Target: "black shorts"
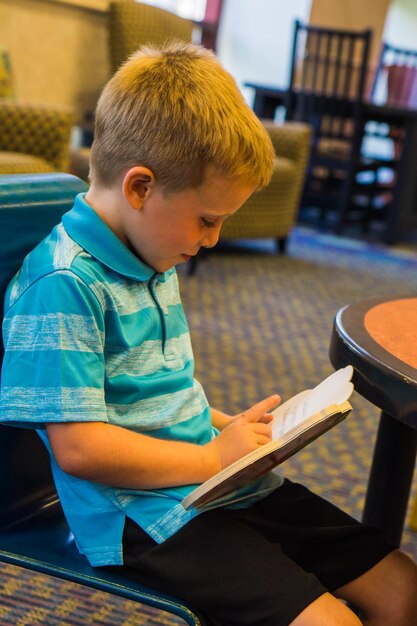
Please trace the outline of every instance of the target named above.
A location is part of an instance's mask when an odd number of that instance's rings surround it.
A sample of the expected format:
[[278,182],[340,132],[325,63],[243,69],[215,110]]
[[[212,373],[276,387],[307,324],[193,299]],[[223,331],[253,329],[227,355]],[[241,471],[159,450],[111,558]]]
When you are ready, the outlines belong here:
[[361,524],[303,486],[286,480],[277,490],[248,509],[239,510],[215,509],[199,515],[174,535],[160,545],[155,542],[131,520],[127,519],[123,536],[124,572],[127,576],[183,599],[200,612],[223,626],[286,626],[310,604],[326,591],[332,592],[364,573],[386,556],[394,548],[382,540],[378,531]]

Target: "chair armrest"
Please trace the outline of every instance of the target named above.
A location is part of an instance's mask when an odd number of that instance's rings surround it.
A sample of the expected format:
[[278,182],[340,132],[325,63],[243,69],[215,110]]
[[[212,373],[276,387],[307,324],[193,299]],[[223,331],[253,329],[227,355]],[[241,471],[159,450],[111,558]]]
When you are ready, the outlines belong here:
[[71,131],[73,123],[73,113],[67,109],[50,105],[41,105],[18,102],[6,99],[0,99],[0,150],[23,153],[43,158],[59,171],[67,171],[69,162],[69,146]]
[[269,134],[276,153],[278,157],[284,157],[293,161],[298,162],[305,163],[310,150],[310,146],[312,134],[311,126],[307,124],[295,122],[286,122],[280,126],[270,121],[263,120],[263,125]]

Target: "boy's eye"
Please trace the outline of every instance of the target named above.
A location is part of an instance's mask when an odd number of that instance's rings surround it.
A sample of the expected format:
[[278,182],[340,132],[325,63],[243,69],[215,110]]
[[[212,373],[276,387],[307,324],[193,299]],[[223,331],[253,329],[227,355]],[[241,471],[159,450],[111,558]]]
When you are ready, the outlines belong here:
[[215,227],[216,223],[210,221],[205,218],[201,218],[201,220],[204,226],[208,228],[212,228]]

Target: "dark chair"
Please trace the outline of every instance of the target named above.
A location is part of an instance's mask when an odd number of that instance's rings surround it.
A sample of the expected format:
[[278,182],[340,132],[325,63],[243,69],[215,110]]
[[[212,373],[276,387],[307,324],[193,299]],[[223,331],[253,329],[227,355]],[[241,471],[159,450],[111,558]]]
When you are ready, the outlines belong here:
[[[112,570],[92,568],[76,548],[59,503],[50,472],[48,455],[36,433],[29,429],[22,429],[1,425],[0,430],[0,562],[5,562],[101,590],[175,614],[191,625],[204,624],[195,612],[178,599],[166,595],[126,578]],[[87,189],[85,183],[73,176],[62,174],[47,174],[43,175],[13,175],[0,177],[0,278],[1,320],[3,316],[3,296],[7,284],[22,262],[25,255],[60,221],[62,214],[71,208],[75,195]],[[3,346],[0,341],[0,363],[3,356]]]
[[[364,158],[362,173],[358,178],[358,184],[356,198],[366,212],[365,226],[376,220],[384,220],[394,199],[394,190],[397,179],[397,173],[405,138],[404,118],[398,117],[395,123],[389,124],[385,122],[369,121],[365,128],[365,138],[363,154]],[[391,108],[417,108],[417,50],[402,49],[383,42],[372,85],[370,96],[371,100]]]
[[302,203],[303,207],[319,207],[322,218],[332,209],[336,216],[336,231],[341,232],[348,220],[353,186],[360,159],[360,149],[363,129],[362,107],[367,70],[371,31],[349,31],[324,28],[302,24],[298,19],[295,23],[288,94],[286,106],[286,119],[310,123],[313,129],[312,151]]

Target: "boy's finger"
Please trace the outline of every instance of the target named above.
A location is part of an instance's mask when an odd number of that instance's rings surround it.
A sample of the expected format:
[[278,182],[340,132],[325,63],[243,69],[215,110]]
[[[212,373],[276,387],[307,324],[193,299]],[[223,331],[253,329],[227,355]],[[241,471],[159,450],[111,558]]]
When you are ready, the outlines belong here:
[[267,413],[276,406],[277,406],[280,401],[280,395],[274,394],[257,403],[241,414],[247,421],[251,422],[255,422],[259,420]]
[[266,424],[270,423],[274,418],[273,414],[271,413],[265,413],[264,415],[260,417],[258,421]]

